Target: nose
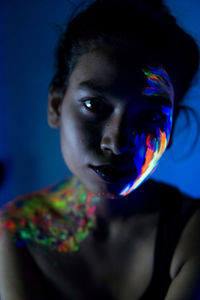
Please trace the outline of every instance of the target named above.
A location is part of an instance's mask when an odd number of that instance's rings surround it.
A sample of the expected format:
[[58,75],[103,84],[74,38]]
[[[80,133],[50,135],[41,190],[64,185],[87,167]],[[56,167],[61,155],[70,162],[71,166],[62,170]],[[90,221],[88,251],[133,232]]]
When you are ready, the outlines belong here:
[[128,128],[127,120],[123,119],[119,116],[113,116],[111,120],[105,125],[101,141],[101,149],[105,152],[111,152],[116,155],[120,155],[126,152],[127,152],[131,151],[133,142],[131,133],[130,126]]

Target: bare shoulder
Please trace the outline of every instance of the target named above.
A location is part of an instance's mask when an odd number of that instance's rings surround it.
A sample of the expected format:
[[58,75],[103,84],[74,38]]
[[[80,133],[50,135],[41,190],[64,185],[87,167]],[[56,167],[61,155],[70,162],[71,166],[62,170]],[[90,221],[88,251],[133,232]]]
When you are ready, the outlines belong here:
[[27,194],[20,196],[5,204],[0,208],[0,234],[4,231],[9,232],[13,237],[18,238],[18,246],[20,243],[19,239],[24,240],[31,239],[39,235],[40,231],[40,225],[48,226],[52,218],[53,213],[58,214],[63,209],[64,205],[62,198],[62,192],[68,181],[65,181],[54,184],[37,191]]
[[[170,271],[171,278],[174,279],[177,274],[182,267],[185,263],[187,261],[195,259],[195,261],[199,261],[200,263],[200,237],[199,233],[200,225],[200,199],[195,199],[191,198],[192,199],[188,199],[191,201],[191,205],[196,207],[196,208],[187,222],[181,234],[179,241],[175,250],[171,264]],[[187,197],[185,201],[188,201]]]
[[83,197],[78,198],[78,202],[74,200],[74,188],[76,184],[76,179],[69,177],[62,181],[30,194],[18,198],[7,204],[3,212],[3,226],[12,234],[17,246],[22,246],[27,243],[36,246],[43,246],[49,249],[56,250],[59,252],[67,252],[76,251],[79,249],[79,245],[88,234],[95,221],[92,214],[93,204],[92,202],[88,204],[88,210],[85,209],[85,198]]
[[[15,232],[17,227],[17,222],[10,217],[10,219],[5,219],[0,223],[2,223],[0,244],[0,298],[5,299],[25,300],[32,299],[45,299],[40,295],[42,295],[40,274],[38,271],[38,269],[29,253],[26,243],[19,243],[15,236]],[[31,288],[34,281],[34,289]]]
[[23,249],[16,246],[13,233],[13,226],[14,222],[9,218],[7,216],[7,206],[12,206],[12,204],[10,203],[0,208],[0,215],[0,279],[1,277],[0,284],[0,295],[3,299],[7,299],[26,300],[26,294],[22,277],[22,271],[21,267],[23,264],[25,256],[24,257]]
[[1,236],[4,236],[6,231],[7,232],[14,238],[20,232],[25,238],[25,230],[23,233],[23,229],[27,228],[27,226],[32,217],[33,216],[34,216],[38,206],[41,201],[40,197],[36,197],[38,196],[34,194],[30,194],[28,195],[22,196],[15,199],[5,204],[1,209],[1,231],[3,235]]
[[33,259],[29,251],[27,244],[32,243],[39,243],[37,244],[52,242],[53,238],[49,236],[49,223],[52,219],[52,210],[60,207],[57,201],[52,201],[52,207],[49,203],[48,198],[50,189],[49,187],[39,191],[18,197],[0,207],[0,289],[0,295],[5,299],[15,299],[17,300],[32,299],[29,295],[29,290],[25,287],[30,287],[34,281],[34,287],[39,286],[35,289],[39,292],[40,285],[38,280],[39,276],[39,272]]

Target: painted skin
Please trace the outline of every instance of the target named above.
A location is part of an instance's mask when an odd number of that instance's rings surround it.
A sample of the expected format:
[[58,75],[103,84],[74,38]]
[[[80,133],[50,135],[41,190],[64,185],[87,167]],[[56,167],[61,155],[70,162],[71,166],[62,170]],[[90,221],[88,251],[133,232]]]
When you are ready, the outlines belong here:
[[[151,134],[143,133],[142,135],[135,137],[139,139],[143,136],[143,141],[138,144],[138,154],[142,153],[141,157],[145,152],[145,159],[142,165],[137,168],[139,170],[137,178],[128,184],[122,191],[120,195],[124,196],[127,195],[134,190],[148,178],[148,176],[152,174],[164,152],[166,149],[169,142],[172,127],[173,111],[174,91],[173,86],[166,71],[162,68],[154,68],[150,67],[146,70],[143,70],[144,74],[146,75],[149,86],[145,88],[142,92],[143,95],[148,96],[160,96],[170,100],[172,107],[167,107],[163,106],[162,111],[166,119],[166,124],[157,128],[155,133]],[[135,165],[140,160],[134,157]]]
[[[170,138],[172,124],[174,93],[168,74],[161,68],[154,69],[148,66],[143,72],[143,87],[141,91],[141,81],[133,75],[134,80],[130,77],[131,72],[134,73],[134,69],[127,72],[116,64],[109,56],[101,52],[95,52],[91,54],[84,54],[79,60],[71,75],[67,91],[60,107],[60,117],[59,122],[62,153],[65,161],[72,173],[76,175],[87,190],[100,196],[114,198],[127,195],[148,178],[166,149]],[[99,165],[111,164],[120,168],[135,170],[132,175],[117,182],[108,182],[99,177],[89,166],[101,166]],[[148,93],[151,88],[151,94]]]
[[[101,52],[83,55],[79,60],[71,75],[68,88],[63,100],[57,98],[52,93],[49,103],[49,122],[52,127],[60,128],[60,138],[63,157],[71,172],[75,175],[74,179],[45,189],[32,195],[21,198],[8,205],[2,226],[12,233],[18,246],[22,246],[29,241],[55,248],[60,252],[73,252],[78,250],[80,244],[89,234],[96,224],[96,217],[99,212],[105,214],[105,207],[116,198],[113,208],[126,198],[131,201],[130,193],[145,181],[155,168],[167,147],[170,137],[173,113],[174,90],[167,73],[163,68],[146,67],[140,71],[143,81],[133,74],[134,81],[127,71],[118,67],[109,56]],[[108,163],[123,168],[136,170],[128,177],[122,178],[117,182],[109,182],[101,178],[91,169],[90,165],[96,166],[108,164]],[[56,123],[52,121],[52,116],[57,116]],[[57,212],[60,216],[59,220]]]

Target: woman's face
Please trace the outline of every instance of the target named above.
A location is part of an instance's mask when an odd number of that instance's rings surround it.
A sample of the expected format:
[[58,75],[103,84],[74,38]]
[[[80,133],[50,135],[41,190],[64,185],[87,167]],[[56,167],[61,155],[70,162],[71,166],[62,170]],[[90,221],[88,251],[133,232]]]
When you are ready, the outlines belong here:
[[123,57],[120,62],[101,51],[94,52],[85,54],[80,57],[70,77],[68,88],[60,107],[59,123],[61,148],[64,160],[72,173],[77,177],[87,190],[96,194],[117,197],[127,195],[139,186],[152,172],[166,148],[170,138],[172,124],[173,106],[174,97],[173,88],[168,75],[164,69],[149,66],[138,68]]

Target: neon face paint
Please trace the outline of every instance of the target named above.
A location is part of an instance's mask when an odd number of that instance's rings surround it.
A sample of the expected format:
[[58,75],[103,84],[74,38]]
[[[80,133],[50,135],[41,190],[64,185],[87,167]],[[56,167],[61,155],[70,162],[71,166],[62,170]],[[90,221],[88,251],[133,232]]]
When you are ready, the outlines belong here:
[[173,104],[174,95],[174,91],[173,86],[167,73],[163,68],[157,68],[149,67],[149,69],[144,69],[142,70],[146,77],[148,82],[149,86],[145,88],[142,92],[143,95],[150,96],[161,96],[165,97],[171,101],[171,104]]
[[[171,103],[171,107],[162,106],[162,111],[166,117],[166,119],[161,128],[157,127],[154,133],[143,133],[135,137],[135,143],[137,149],[135,154],[134,161],[138,171],[138,175],[136,179],[126,185],[121,192],[119,196],[126,196],[138,187],[142,183],[149,177],[155,169],[161,157],[166,149],[170,139],[171,130],[172,126],[173,110],[174,92],[173,86],[167,73],[163,68],[158,68],[148,67],[148,69],[142,70],[147,80],[148,86],[142,91],[142,95],[147,96],[160,96],[168,99]],[[145,153],[144,161],[142,159],[142,154],[140,153]]]

